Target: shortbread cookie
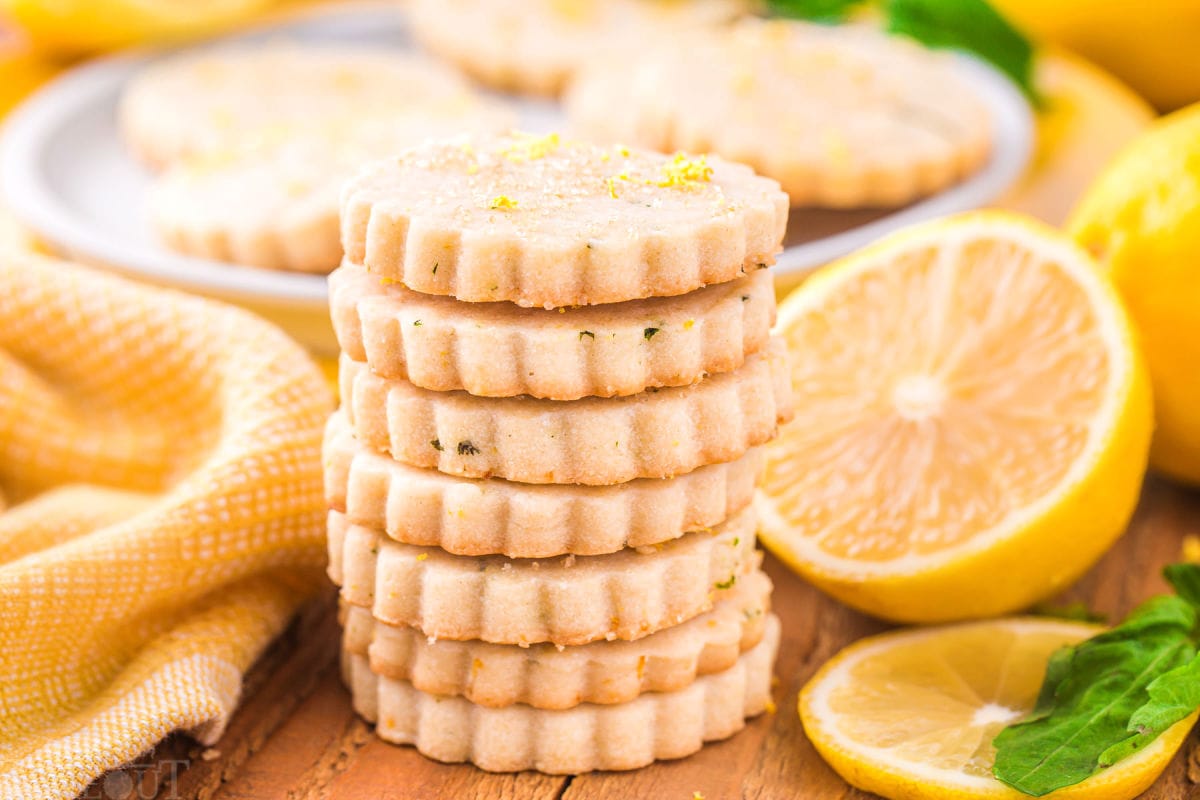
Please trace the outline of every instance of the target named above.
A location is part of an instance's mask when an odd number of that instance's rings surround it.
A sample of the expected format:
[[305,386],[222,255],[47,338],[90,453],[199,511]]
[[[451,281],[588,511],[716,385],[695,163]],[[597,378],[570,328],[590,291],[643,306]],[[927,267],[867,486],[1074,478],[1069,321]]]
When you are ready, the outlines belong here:
[[740,280],[714,285],[683,296],[553,310],[523,309],[509,303],[463,303],[450,298],[416,293],[399,285],[388,285],[359,266],[345,263],[330,279],[332,319],[341,347],[352,359],[366,363],[381,377],[405,379],[418,386],[435,391],[464,390],[473,395],[499,397],[522,395],[560,400],[635,394],[649,388],[688,385],[710,374],[732,371],[765,345],[775,316],[775,293],[770,273],[764,269]]
[[779,424],[792,418],[793,406],[784,345],[774,338],[764,350],[750,356],[738,371],[711,376],[691,386],[654,390],[621,398],[588,398],[566,402],[528,398],[477,398],[463,392],[435,393],[404,381],[379,378],[364,365],[343,356],[339,365],[342,403],[359,442],[407,464],[468,477],[498,477],[525,483],[609,485],[640,478],[669,478],[702,466],[734,460],[773,437]]
[[583,703],[612,704],[627,702],[643,693],[675,691],[690,685],[697,677],[731,668],[741,653],[756,645],[763,637],[772,583],[763,572],[748,573],[711,611],[634,642],[599,642],[562,649],[546,643],[523,648],[474,641],[430,640],[414,628],[388,625],[376,621],[367,609],[343,603],[341,611],[344,628],[343,647],[352,654],[368,657],[372,672],[391,679],[408,681],[419,691],[442,696],[461,696],[477,705],[503,707],[519,703],[546,709],[567,709]]
[[412,626],[429,637],[523,645],[544,642],[572,646],[602,639],[632,640],[680,623],[710,609],[715,600],[759,564],[754,546],[756,519],[753,508],[747,508],[711,531],[698,531],[662,545],[597,556],[568,556],[542,560],[515,560],[500,556],[462,557],[438,549],[400,544],[375,531],[349,524],[339,512],[329,512],[329,574],[347,602],[371,609],[375,618],[389,624]]
[[458,697],[443,697],[418,691],[410,683],[374,675],[365,656],[342,653],[343,676],[351,692],[355,711],[376,724],[376,733],[385,741],[415,745],[423,755],[445,762],[470,762],[485,770],[503,772],[531,769],[553,774],[575,774],[595,770],[623,770],[644,766],[655,760],[679,758],[698,751],[704,742],[727,738],[744,727],[744,720],[771,707],[772,667],[781,636],[778,618],[769,615],[763,640],[726,671],[699,677],[686,688],[672,692],[648,693],[620,705],[583,704],[567,710],[546,710],[519,705],[491,709]]
[[262,51],[222,49],[171,60],[136,78],[123,106],[125,132],[132,145],[167,170],[153,184],[148,207],[152,223],[168,247],[191,255],[265,268],[327,273],[340,262],[339,196],[342,184],[365,163],[389,156],[425,139],[468,133],[493,133],[511,128],[516,116],[498,103],[479,99],[459,76],[436,64],[398,53],[311,46],[272,47]]
[[355,118],[317,122],[311,130],[250,139],[231,151],[186,158],[170,167],[153,182],[148,205],[153,226],[168,247],[190,255],[256,267],[326,274],[337,266],[342,256],[339,219],[340,188],[363,164],[395,153],[426,138],[459,134],[465,131],[492,132],[511,128],[513,115],[499,105],[461,98],[443,103],[394,104],[389,110],[391,118]]
[[601,487],[520,484],[498,479],[477,480],[446,475],[438,471],[411,467],[361,447],[354,439],[342,412],[329,418],[324,447],[326,497],[331,508],[344,514],[350,523],[382,531],[395,540],[408,544],[438,547],[458,555],[502,554],[514,558],[541,558],[558,555],[599,555],[630,547],[643,547],[675,539],[689,531],[715,526],[750,504],[764,465],[763,448],[754,448],[736,461],[702,467],[670,480],[644,479]]
[[748,3],[730,0],[524,0],[415,0],[409,5],[413,34],[429,50],[456,63],[477,78],[497,88],[547,95],[556,95],[572,72],[587,58],[609,50],[638,45],[649,46],[686,29],[724,23],[744,11]]
[[561,140],[554,134],[543,137],[514,134],[505,137],[473,138],[428,143],[368,167],[346,186],[342,201],[342,237],[348,259],[422,294],[449,295],[465,301],[511,301],[523,306],[555,307],[594,304],[682,294],[710,284],[733,280],[773,263],[784,234],[789,201],[773,180],[756,176],[749,168],[716,158],[663,155]]
[[131,82],[120,102],[119,125],[128,147],[157,169],[185,158],[214,157],[240,150],[247,141],[287,138],[331,124],[389,116],[397,108],[445,107],[473,102],[473,93],[463,77],[435,62],[393,50],[294,43],[277,43],[265,46],[224,46],[164,59],[144,69]]
[[780,181],[794,204],[836,207],[896,206],[943,189],[977,170],[989,156],[994,126],[985,101],[961,78],[953,57],[865,26],[827,26],[780,20],[746,20],[728,28],[675,37],[630,58],[600,60],[582,70],[565,97],[568,114],[577,133],[599,141],[619,141],[669,151],[682,148],[709,151],[747,164]]

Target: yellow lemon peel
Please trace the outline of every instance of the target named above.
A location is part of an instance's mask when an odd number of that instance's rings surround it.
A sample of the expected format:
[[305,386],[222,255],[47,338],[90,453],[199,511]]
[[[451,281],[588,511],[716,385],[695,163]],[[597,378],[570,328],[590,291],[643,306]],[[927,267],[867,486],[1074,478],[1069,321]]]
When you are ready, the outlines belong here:
[[700,183],[710,182],[713,170],[707,163],[703,155],[694,158],[684,153],[678,152],[670,163],[663,166],[663,179],[658,182],[657,186],[664,187],[690,188]]
[[551,133],[543,136],[520,134],[518,139],[504,150],[502,154],[506,159],[517,163],[541,159],[555,152],[562,143],[558,133]]

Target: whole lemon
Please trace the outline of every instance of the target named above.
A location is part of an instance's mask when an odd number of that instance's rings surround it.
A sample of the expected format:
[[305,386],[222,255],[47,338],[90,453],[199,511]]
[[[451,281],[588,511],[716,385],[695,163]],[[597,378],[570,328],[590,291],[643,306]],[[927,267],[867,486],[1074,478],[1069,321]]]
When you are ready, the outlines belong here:
[[1170,110],[1200,100],[1200,69],[1196,69],[1196,57],[1200,50],[1200,3],[1195,0],[1155,0],[1149,3],[1136,3],[1125,0],[993,0],[997,8],[1017,26],[1036,38],[1064,45],[1096,62],[1118,76],[1161,109]]
[[1067,229],[1109,271],[1139,329],[1152,378],[1157,426],[1151,452],[1151,465],[1163,473],[1200,486],[1200,107],[1199,103],[1161,119],[1126,148],[1101,174],[1070,218]]
[[58,65],[34,52],[27,42],[13,32],[6,30],[0,23],[0,117],[2,117],[26,96],[58,71]]
[[5,14],[25,31],[39,50],[68,55],[86,54],[142,44],[178,40],[216,33],[250,20],[275,3],[271,0],[62,0],[53,3],[40,0],[0,0],[0,14]]
[[997,203],[1002,207],[1026,213],[1057,226],[1061,226],[1092,181],[1099,166],[1105,164],[1148,127],[1157,115],[1147,102],[1110,74],[1082,57],[1061,48],[1051,46],[1040,50],[1036,59],[1034,81],[1043,99],[1037,115],[1036,147],[1032,160],[1022,176]]

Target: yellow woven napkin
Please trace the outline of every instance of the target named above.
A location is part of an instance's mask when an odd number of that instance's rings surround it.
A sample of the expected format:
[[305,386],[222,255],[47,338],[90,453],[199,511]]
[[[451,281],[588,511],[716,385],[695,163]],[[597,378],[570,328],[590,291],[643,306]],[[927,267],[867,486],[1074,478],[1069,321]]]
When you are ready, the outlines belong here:
[[311,591],[323,584],[323,506],[319,450],[322,424],[332,404],[327,384],[304,352],[281,332],[244,311],[163,290],[153,289],[43,257],[0,247],[0,798],[72,798],[102,773],[135,758],[172,730],[185,728],[204,743],[216,741],[237,701],[243,673]]

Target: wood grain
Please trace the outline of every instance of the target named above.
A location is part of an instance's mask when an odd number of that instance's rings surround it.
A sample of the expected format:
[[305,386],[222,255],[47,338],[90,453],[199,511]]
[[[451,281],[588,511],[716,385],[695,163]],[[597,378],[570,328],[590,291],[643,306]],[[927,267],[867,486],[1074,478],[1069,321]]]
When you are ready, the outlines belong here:
[[[825,766],[804,738],[795,709],[798,690],[824,660],[850,641],[883,630],[885,625],[856,613],[823,596],[768,557],[766,567],[776,585],[774,602],[785,629],[777,670],[777,712],[751,722],[745,731],[692,757],[627,773],[598,773],[567,778],[533,774],[491,775],[467,766],[446,766],[424,759],[412,749],[384,744],[353,713],[336,672],[337,633],[332,592],[305,613],[248,677],[247,700],[209,760],[182,737],[173,737],[133,767],[142,798],[152,796],[155,786],[164,800],[427,800],[434,797],[461,800],[598,800],[602,798],[644,798],[690,800],[697,791],[707,800],[771,800],[802,797],[808,800],[864,800],[870,796],[849,787]],[[1151,478],[1127,536],[1061,601],[1082,601],[1095,610],[1117,618],[1146,597],[1167,590],[1159,572],[1162,566],[1178,559],[1185,535],[1200,535],[1200,494]],[[1200,800],[1200,744],[1195,733],[1155,787],[1143,796],[1146,800]],[[191,764],[175,776],[161,766],[181,757]]]

